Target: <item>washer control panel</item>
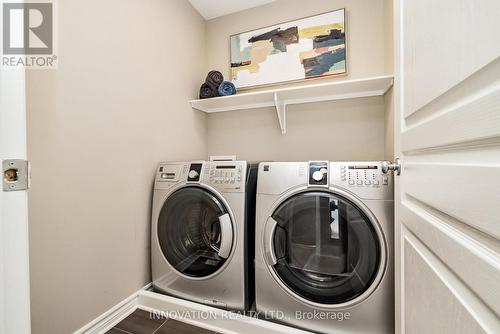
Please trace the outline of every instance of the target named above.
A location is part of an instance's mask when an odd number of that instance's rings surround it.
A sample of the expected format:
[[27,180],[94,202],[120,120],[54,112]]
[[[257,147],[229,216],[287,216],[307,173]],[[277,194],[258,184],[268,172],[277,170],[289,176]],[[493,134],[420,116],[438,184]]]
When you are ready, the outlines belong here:
[[180,182],[185,182],[188,184],[204,183],[221,191],[228,192],[245,192],[247,169],[247,161],[193,161],[191,162],[170,162],[160,163],[156,172],[155,185],[155,189],[167,189]]
[[381,167],[381,161],[357,161],[353,162],[334,162],[330,163],[330,167],[331,183],[338,186],[349,189],[364,198],[388,198],[392,199],[393,193],[393,174],[391,173],[383,174]]

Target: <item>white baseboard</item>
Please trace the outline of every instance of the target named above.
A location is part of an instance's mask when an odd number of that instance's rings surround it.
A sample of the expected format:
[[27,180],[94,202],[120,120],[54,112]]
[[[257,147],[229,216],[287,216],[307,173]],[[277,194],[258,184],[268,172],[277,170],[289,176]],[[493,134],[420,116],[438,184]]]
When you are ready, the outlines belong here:
[[[103,334],[129,315],[138,308],[148,311],[155,312],[169,312],[171,315],[176,314],[180,315],[177,319],[190,324],[218,332],[223,332],[229,334],[252,334],[256,333],[277,334],[312,334],[310,332],[251,317],[240,315],[234,313],[209,306],[149,291],[147,291],[151,284],[148,285],[130,296],[75,332],[73,334]],[[208,319],[200,319],[196,320],[190,317],[182,317],[182,313],[188,315],[203,312],[213,315]]]
[[[138,307],[144,310],[152,312],[165,312],[164,315],[174,315],[176,319],[203,328],[217,332],[229,334],[253,334],[257,333],[274,334],[313,334],[312,332],[306,331],[264,320],[238,314],[228,311],[166,295],[144,290],[139,292]],[[201,314],[210,315],[209,317],[197,317],[191,315]]]
[[140,292],[148,289],[151,285],[151,283],[149,284],[125,299],[92,321],[81,328],[74,332],[74,334],[100,334],[104,333],[110,329],[137,309],[138,305],[138,300]]

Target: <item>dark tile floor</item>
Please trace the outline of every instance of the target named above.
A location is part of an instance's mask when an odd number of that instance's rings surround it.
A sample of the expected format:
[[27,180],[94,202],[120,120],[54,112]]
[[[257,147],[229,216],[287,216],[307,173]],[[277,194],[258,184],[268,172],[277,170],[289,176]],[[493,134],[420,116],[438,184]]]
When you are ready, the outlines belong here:
[[173,319],[155,319],[150,317],[150,312],[138,309],[107,332],[107,334],[182,334],[217,334],[216,332],[201,328]]

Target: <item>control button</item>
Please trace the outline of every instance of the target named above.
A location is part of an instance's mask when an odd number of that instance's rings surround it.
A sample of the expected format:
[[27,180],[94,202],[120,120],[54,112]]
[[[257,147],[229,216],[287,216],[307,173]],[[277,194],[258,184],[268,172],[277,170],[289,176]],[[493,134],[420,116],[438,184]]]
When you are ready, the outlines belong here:
[[318,182],[322,180],[324,175],[322,171],[315,171],[312,176],[314,180]]
[[235,183],[235,179],[233,176],[231,179],[231,183]]
[[199,175],[197,171],[193,170],[191,170],[188,175],[190,177],[188,178],[194,179],[198,177]]
[[358,185],[362,185],[363,184],[362,180],[358,180],[357,183]]
[[378,180],[374,180],[373,183],[373,185],[379,185],[379,181]]
[[354,185],[355,184],[354,180],[349,180],[349,185]]
[[384,185],[388,185],[388,177],[387,176],[383,176],[382,183]]
[[365,183],[366,185],[370,185],[371,183],[371,181],[370,180],[366,180]]
[[241,176],[239,174],[236,180],[238,182],[242,181],[241,180]]
[[230,181],[229,177],[226,177],[225,180],[226,184],[227,183]]

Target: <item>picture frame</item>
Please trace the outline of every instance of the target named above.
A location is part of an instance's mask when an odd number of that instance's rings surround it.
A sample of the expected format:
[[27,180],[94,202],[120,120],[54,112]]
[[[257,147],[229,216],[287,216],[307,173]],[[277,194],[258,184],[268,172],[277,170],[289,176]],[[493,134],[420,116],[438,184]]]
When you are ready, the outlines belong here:
[[243,32],[231,35],[229,39],[230,77],[238,90],[242,90],[310,80],[347,74],[347,50],[346,11],[344,7],[335,10]]

